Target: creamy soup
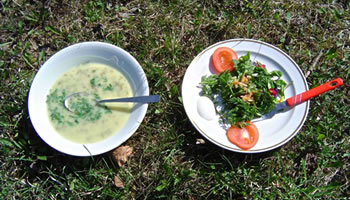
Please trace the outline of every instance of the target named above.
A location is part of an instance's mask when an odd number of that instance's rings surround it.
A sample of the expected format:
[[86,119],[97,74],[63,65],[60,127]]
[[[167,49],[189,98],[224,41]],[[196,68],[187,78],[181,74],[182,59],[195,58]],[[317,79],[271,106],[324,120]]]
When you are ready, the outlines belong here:
[[[131,113],[132,103],[120,103],[98,104],[91,100],[91,96],[95,99],[106,99],[132,96],[132,90],[130,85],[126,78],[117,70],[107,65],[95,63],[90,63],[77,66],[65,73],[55,82],[48,95],[46,100],[50,122],[60,135],[73,142],[83,144],[94,143],[105,139],[111,136],[124,126],[127,121]],[[70,101],[70,106],[74,112],[68,111],[64,105],[64,100],[67,96],[79,92],[83,92],[92,95],[78,96]]]

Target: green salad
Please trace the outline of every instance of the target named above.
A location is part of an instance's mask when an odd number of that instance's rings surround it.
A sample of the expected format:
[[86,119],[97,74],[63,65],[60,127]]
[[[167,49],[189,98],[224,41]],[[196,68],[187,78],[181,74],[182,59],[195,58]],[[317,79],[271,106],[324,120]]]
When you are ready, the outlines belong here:
[[239,127],[243,127],[247,125],[249,121],[273,110],[274,105],[284,100],[284,91],[287,85],[286,82],[281,79],[283,73],[279,71],[274,71],[268,72],[265,65],[259,62],[252,62],[250,59],[250,53],[248,52],[245,56],[241,56],[238,61],[233,59],[235,69],[231,72],[227,71],[222,71],[219,75],[215,74],[208,76],[203,76],[201,81],[202,91],[202,95],[206,96],[212,100],[216,106],[222,105],[223,109],[217,109],[221,117],[221,122],[230,124]]

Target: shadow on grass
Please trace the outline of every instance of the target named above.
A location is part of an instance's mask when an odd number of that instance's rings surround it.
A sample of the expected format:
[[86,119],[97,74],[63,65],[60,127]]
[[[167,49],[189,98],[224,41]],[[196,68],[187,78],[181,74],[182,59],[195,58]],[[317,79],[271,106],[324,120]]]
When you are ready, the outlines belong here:
[[[261,153],[247,154],[230,151],[222,148],[216,145],[210,141],[206,139],[194,128],[190,128],[191,133],[185,135],[184,144],[182,148],[188,158],[189,159],[193,160],[198,164],[220,164],[224,168],[235,168],[239,167],[243,165],[250,166],[255,166],[260,164],[260,160],[271,157],[273,153],[279,150],[279,148],[272,151]],[[202,139],[206,142],[203,144],[196,144],[197,139]],[[188,124],[187,127],[189,127],[193,124]]]
[[[43,141],[39,136],[35,130],[30,120],[29,115],[27,103],[28,101],[23,104],[23,116],[18,123],[18,136],[13,140],[18,141],[18,145],[23,151],[23,153],[28,160],[22,162],[22,166],[23,173],[28,173],[28,180],[33,180],[38,178],[42,180],[50,175],[54,174],[59,175],[63,177],[68,174],[75,171],[87,171],[104,159],[106,160],[110,160],[109,154],[103,154],[92,157],[80,157],[68,155],[58,151],[53,148]],[[112,162],[104,162],[105,164],[108,163],[109,168],[115,168]]]

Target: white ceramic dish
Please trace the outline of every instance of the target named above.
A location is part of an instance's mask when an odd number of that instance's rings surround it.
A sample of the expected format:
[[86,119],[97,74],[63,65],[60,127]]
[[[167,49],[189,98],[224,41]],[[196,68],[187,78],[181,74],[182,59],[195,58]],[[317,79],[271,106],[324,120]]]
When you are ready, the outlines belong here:
[[149,95],[149,89],[147,79],[143,70],[140,65],[134,57],[124,50],[111,44],[99,42],[84,42],[70,46],[59,51],[47,60],[37,73],[31,85],[28,100],[28,108],[31,121],[38,135],[50,146],[59,151],[70,155],[79,156],[86,156],[102,154],[115,148],[132,136],[139,126],[143,119],[147,110],[148,104],[135,104],[129,119],[123,128],[110,137],[103,141],[91,144],[84,145],[71,142],[59,135],[51,125],[48,117],[48,113],[46,103],[46,97],[55,81],[64,73],[73,67],[83,63],[92,62],[96,62],[109,65],[120,71],[129,81],[133,91],[134,96]]
[[211,65],[210,60],[213,53],[217,48],[222,46],[229,47],[235,50],[239,57],[244,55],[250,51],[250,57],[252,61],[258,61],[266,65],[268,71],[276,70],[280,70],[283,74],[282,78],[286,83],[291,85],[285,91],[286,98],[290,97],[308,90],[307,82],[301,70],[295,62],[288,55],[278,48],[266,43],[260,41],[248,39],[232,39],[217,43],[203,50],[190,64],[185,74],[182,85],[182,94],[184,107],[187,115],[194,127],[208,140],[221,147],[232,151],[246,153],[257,153],[272,150],[285,144],[295,136],[304,124],[308,114],[309,102],[305,102],[295,107],[287,112],[277,114],[271,119],[254,123],[259,130],[260,136],[258,143],[251,149],[247,151],[242,150],[228,141],[226,134],[226,128],[219,124],[219,118],[218,114],[213,120],[206,120],[199,115],[197,111],[197,101],[200,96],[201,89],[199,84],[202,76],[214,74],[214,70]]

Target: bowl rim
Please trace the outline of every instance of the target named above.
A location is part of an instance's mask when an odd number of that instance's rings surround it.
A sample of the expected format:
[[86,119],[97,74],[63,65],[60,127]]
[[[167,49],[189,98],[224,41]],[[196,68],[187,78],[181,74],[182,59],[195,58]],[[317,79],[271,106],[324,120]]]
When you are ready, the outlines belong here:
[[[50,137],[59,135],[56,131],[55,134],[48,134],[43,128],[38,116],[43,114],[38,112],[37,112],[34,105],[37,103],[37,98],[34,96],[40,88],[40,83],[45,78],[43,78],[48,72],[48,68],[59,58],[75,50],[84,48],[88,49],[95,48],[99,48],[110,52],[119,54],[127,58],[126,60],[132,64],[132,68],[140,79],[142,83],[142,95],[149,95],[149,87],[147,78],[141,66],[138,62],[130,53],[123,49],[110,43],[94,41],[87,41],[74,44],[61,49],[48,58],[40,67],[37,71],[32,81],[29,89],[27,103],[28,101],[27,107],[30,120],[35,131],[44,142],[57,151],[74,156],[93,156],[105,153],[119,146],[131,137],[136,131],[141,124],[147,112],[148,104],[143,104],[137,107],[137,119],[135,119],[135,124],[132,128],[128,128],[122,136],[117,136],[119,141],[111,140],[112,136],[99,142],[90,144],[80,144],[72,142],[60,136],[64,140],[70,143],[69,147],[64,146],[52,141]],[[76,65],[74,65],[63,71],[64,73]],[[126,77],[132,86],[133,82],[130,82],[131,77]],[[61,76],[57,75],[56,74],[55,81]],[[129,120],[134,119],[130,115]],[[50,124],[45,126],[51,126]],[[47,94],[44,95],[46,98]]]

